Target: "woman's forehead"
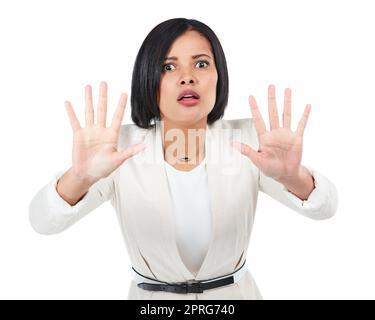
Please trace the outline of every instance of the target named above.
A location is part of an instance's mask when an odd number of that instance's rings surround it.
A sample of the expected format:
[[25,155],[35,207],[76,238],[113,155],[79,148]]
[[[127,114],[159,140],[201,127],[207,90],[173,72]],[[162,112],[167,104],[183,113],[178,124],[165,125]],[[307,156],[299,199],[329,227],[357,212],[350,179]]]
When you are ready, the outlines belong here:
[[187,35],[189,36],[182,36],[176,39],[171,46],[171,47],[165,58],[166,59],[176,60],[183,59],[195,59],[201,56],[201,55],[205,55],[212,59],[213,59],[211,48],[209,41],[204,37],[200,35],[198,36],[193,36]]

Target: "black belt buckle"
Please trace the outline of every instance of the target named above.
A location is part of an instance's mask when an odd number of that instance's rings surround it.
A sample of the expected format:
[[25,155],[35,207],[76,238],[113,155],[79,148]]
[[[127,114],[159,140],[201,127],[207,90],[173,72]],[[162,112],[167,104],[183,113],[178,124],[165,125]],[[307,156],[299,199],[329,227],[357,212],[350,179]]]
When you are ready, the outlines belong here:
[[203,293],[203,287],[201,282],[199,281],[189,281],[183,284],[186,290],[186,293]]

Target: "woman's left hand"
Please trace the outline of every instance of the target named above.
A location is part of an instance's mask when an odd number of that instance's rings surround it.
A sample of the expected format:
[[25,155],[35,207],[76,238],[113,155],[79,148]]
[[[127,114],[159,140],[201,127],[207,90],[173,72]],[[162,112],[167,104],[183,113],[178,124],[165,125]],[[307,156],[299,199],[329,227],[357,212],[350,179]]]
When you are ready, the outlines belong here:
[[303,135],[307,122],[311,106],[307,104],[301,119],[295,132],[291,131],[291,91],[289,88],[285,89],[284,101],[283,126],[279,128],[279,117],[276,105],[275,96],[275,87],[271,84],[268,88],[268,107],[270,123],[270,131],[267,131],[263,120],[254,97],[249,95],[249,102],[253,118],[254,125],[257,132],[259,143],[259,149],[256,151],[246,144],[233,142],[233,146],[246,156],[266,175],[282,183],[286,181],[291,181],[299,178],[302,168],[301,163],[302,155]]

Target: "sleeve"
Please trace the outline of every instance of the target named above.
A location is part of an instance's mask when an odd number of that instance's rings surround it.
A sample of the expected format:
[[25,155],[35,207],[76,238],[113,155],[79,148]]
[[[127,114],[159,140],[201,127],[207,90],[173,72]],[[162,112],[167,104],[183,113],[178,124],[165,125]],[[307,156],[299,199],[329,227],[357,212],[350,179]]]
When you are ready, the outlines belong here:
[[115,171],[107,177],[99,180],[94,184],[90,188],[80,201],[72,206],[59,195],[56,189],[58,179],[63,175],[66,170],[59,170],[54,176],[43,188],[38,191],[31,201],[29,207],[29,219],[32,226],[35,231],[41,234],[49,235],[58,233],[66,229],[106,201],[112,199],[114,192],[114,181]]
[[307,200],[302,200],[292,193],[282,184],[271,178],[266,176],[259,170],[259,190],[267,194],[271,197],[295,211],[303,215],[312,219],[319,220],[327,219],[333,216],[337,210],[338,202],[338,197],[336,188],[332,182],[323,175],[310,167],[305,166],[314,178],[314,183],[315,187],[309,196]]

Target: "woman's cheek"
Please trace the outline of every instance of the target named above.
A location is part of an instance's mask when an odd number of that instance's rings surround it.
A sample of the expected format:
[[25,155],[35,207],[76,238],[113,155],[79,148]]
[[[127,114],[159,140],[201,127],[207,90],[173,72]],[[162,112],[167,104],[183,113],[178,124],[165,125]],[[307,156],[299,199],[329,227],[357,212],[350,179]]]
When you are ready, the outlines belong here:
[[216,96],[217,78],[217,76],[213,76],[209,78],[211,79],[207,79],[207,83],[209,84],[206,91],[211,93],[210,95],[211,101],[212,99],[214,103],[215,102]]

